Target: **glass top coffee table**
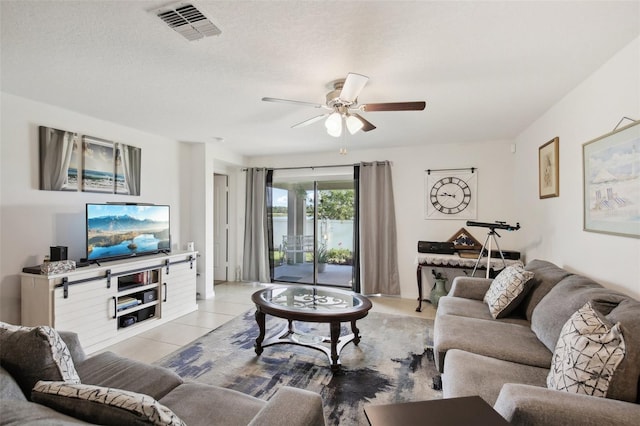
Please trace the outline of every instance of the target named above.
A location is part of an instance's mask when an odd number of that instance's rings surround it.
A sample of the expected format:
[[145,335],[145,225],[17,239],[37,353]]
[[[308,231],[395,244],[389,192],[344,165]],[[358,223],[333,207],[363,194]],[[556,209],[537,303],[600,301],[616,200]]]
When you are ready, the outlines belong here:
[[[324,352],[330,360],[332,372],[338,371],[340,367],[339,355],[344,346],[352,341],[356,346],[360,340],[359,330],[356,326],[356,321],[366,316],[372,305],[369,299],[359,294],[349,291],[337,289],[311,286],[293,285],[273,287],[258,291],[252,295],[252,300],[256,306],[255,317],[260,330],[255,345],[256,354],[260,355],[265,347],[278,344],[294,344],[313,348]],[[330,337],[319,336],[301,333],[295,330],[293,321],[320,323],[328,323],[330,327]],[[276,317],[285,319],[289,322],[284,328],[265,340],[265,320],[267,314]],[[341,322],[350,322],[352,334],[340,336]]]

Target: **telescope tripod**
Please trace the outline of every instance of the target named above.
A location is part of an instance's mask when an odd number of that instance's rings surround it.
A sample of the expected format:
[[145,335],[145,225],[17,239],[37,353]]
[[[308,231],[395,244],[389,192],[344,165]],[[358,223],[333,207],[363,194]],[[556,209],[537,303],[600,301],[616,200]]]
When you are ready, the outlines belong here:
[[488,245],[487,257],[486,278],[489,278],[491,257],[491,251],[492,241],[494,242],[500,254],[504,267],[507,267],[506,262],[503,254],[495,237],[497,235],[499,238],[500,236],[494,229],[490,229],[488,233],[479,255],[477,259],[471,276],[474,276],[482,258],[485,249]]

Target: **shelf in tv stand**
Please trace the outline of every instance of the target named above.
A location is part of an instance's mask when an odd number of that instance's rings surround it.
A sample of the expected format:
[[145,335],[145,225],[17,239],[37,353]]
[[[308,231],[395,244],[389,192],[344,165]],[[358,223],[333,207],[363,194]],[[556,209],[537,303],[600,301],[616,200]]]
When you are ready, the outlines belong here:
[[155,306],[159,304],[159,300],[154,300],[154,301],[142,304],[129,308],[123,310],[117,311],[116,316],[117,318],[123,316],[131,314],[143,309],[153,306]]
[[119,290],[118,293],[118,297],[121,297],[133,294],[152,289],[157,289],[158,287],[158,282],[144,285],[136,285],[135,287],[131,287],[124,290]]

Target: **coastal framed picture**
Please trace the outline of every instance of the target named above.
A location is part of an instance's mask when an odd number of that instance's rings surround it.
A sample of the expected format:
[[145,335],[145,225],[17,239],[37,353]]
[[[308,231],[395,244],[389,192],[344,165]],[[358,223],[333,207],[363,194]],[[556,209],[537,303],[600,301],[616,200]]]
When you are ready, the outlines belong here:
[[583,159],[583,188],[584,230],[590,232],[596,232],[628,237],[640,238],[640,120],[588,142],[582,145]]
[[541,199],[555,197],[559,197],[559,138],[555,136],[555,138],[546,143],[539,148],[539,198]]

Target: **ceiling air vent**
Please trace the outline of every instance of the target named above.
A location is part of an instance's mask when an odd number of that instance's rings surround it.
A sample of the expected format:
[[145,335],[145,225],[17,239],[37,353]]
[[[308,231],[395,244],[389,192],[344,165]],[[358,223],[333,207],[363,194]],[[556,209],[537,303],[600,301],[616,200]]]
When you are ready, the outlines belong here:
[[181,3],[179,6],[165,7],[154,11],[167,25],[190,41],[197,40],[206,37],[221,35],[221,30],[214,25],[204,14],[191,4],[187,4]]

